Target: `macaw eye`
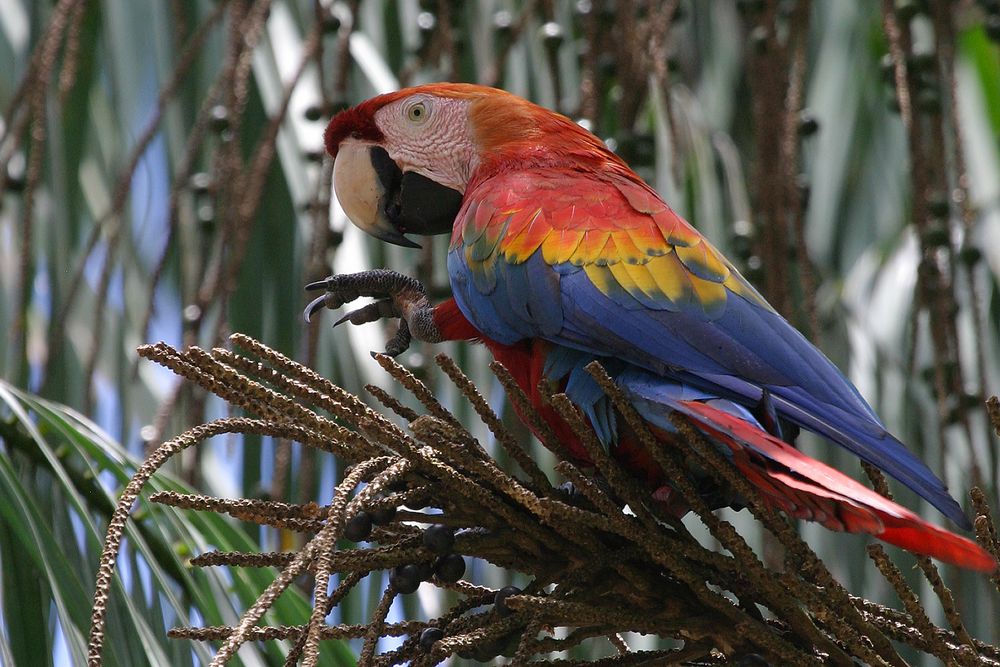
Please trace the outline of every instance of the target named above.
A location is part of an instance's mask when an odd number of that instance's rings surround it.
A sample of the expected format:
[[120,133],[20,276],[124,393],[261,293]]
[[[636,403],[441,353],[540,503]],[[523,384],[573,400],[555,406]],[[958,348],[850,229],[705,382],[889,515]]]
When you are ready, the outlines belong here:
[[425,102],[417,102],[407,108],[406,112],[408,120],[416,124],[421,124],[426,121],[426,120],[429,115],[429,108]]

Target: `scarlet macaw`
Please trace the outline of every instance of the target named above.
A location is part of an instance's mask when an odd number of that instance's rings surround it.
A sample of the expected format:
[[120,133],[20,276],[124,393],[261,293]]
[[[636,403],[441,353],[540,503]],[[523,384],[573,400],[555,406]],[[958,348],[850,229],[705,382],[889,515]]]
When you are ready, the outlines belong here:
[[405,234],[452,234],[447,261],[453,297],[432,307],[418,280],[387,270],[335,276],[308,287],[327,291],[307,308],[307,316],[324,306],[335,308],[364,295],[378,300],[341,318],[358,324],[384,317],[401,317],[400,333],[386,348],[393,355],[404,350],[412,335],[423,341],[481,340],[512,373],[560,438],[564,455],[587,463],[586,451],[566,423],[542,401],[537,388],[543,378],[556,383],[585,414],[599,439],[629,472],[650,485],[654,499],[670,499],[670,482],[642,449],[584,366],[599,359],[639,414],[663,440],[677,433],[668,415],[678,411],[699,427],[775,507],[794,517],[815,520],[832,529],[870,533],[888,542],[970,568],[992,570],[997,562],[974,542],[935,526],[789,445],[791,428],[804,427],[842,446],[904,483],[964,529],[971,523],[941,481],[884,427],[856,389],[821,352],[790,326],[707,240],[677,214],[598,138],[569,119],[504,91],[467,84],[430,84],[381,95],[336,115],[325,132],[326,149],[334,158],[334,187],[340,204],[356,226],[387,242],[418,248]]

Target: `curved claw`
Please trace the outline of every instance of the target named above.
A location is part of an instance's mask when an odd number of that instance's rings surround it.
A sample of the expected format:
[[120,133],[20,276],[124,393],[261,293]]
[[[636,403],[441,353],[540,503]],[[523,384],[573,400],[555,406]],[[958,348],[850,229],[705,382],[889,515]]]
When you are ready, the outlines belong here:
[[304,310],[303,316],[306,323],[311,323],[311,319],[316,313],[318,311],[322,309],[326,306],[325,300],[327,299],[325,294],[310,301]]
[[358,273],[335,275],[307,284],[305,289],[309,291],[324,290],[323,295],[312,300],[305,308],[304,319],[308,324],[316,312],[324,308],[337,309],[347,303],[363,297],[376,298],[375,302],[346,313],[333,326],[347,322],[362,324],[387,318],[402,318],[402,311],[407,310],[406,319],[418,312],[424,315],[416,321],[417,329],[411,333],[409,321],[401,319],[399,330],[386,344],[386,353],[394,357],[408,349],[415,332],[420,341],[439,342],[442,336],[426,312],[430,310],[425,289],[418,279],[386,269],[374,269]]
[[329,277],[319,281],[315,281],[307,284],[304,288],[307,291],[314,291],[320,289],[326,289],[328,286],[333,276]]

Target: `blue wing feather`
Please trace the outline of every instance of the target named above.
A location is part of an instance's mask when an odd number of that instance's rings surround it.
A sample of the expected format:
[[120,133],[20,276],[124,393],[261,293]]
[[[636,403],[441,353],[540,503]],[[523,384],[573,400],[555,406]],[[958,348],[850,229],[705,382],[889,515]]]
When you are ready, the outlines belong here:
[[773,310],[696,231],[671,212],[653,192],[640,183],[620,177],[587,177],[583,189],[576,171],[542,168],[496,176],[485,190],[466,192],[465,210],[460,212],[447,263],[455,300],[465,316],[485,337],[509,345],[534,337],[584,354],[564,368],[569,396],[586,411],[603,441],[614,440],[613,413],[581,367],[590,359],[614,360],[656,377],[745,406],[756,406],[765,389],[778,416],[834,441],[903,482],[960,525],[969,527],[968,519],[936,475],[888,432],[855,388],[827,358]]
[[586,354],[582,363],[567,361],[558,369],[569,377],[570,397],[585,410],[605,444],[614,439],[613,413],[581,367],[595,357],[618,360],[693,390],[753,407],[761,398],[763,389],[769,390],[777,415],[836,442],[907,485],[958,524],[968,529],[971,523],[934,473],[886,431],[872,410],[842,373],[818,350],[776,313],[728,290],[722,314],[709,317],[703,309],[683,308],[679,311],[647,308],[625,291],[604,293],[591,281],[586,272],[568,262],[549,266],[539,250],[516,264],[494,255],[470,268],[461,243],[448,254],[448,268],[456,301],[467,318],[486,336],[505,345],[536,337]]

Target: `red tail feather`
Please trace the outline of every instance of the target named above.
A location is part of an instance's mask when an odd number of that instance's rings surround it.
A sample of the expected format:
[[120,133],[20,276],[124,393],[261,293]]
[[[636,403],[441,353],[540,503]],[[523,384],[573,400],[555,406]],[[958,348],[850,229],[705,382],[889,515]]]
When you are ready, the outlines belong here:
[[684,407],[701,428],[732,448],[734,462],[759,491],[765,500],[791,516],[817,521],[834,530],[869,533],[886,542],[963,567],[984,571],[994,571],[998,566],[996,560],[975,542],[928,523],[911,511],[887,499],[840,472],[803,454],[787,444],[737,416],[700,402],[683,401]]

